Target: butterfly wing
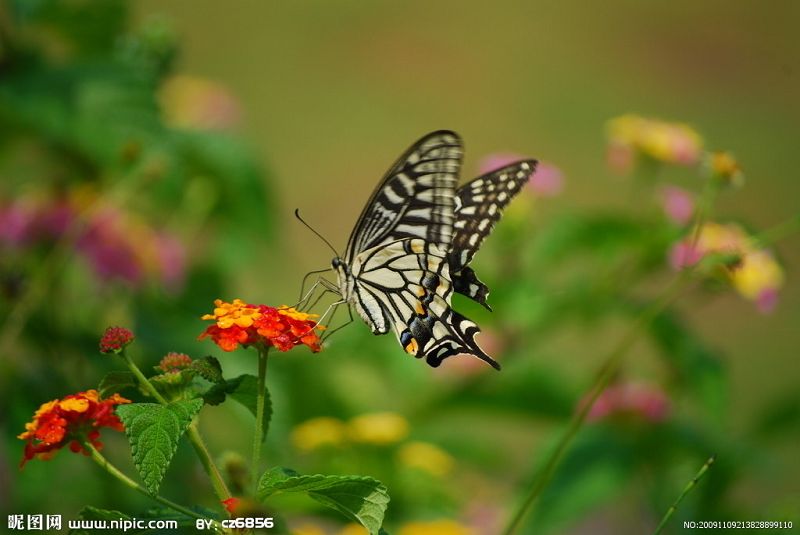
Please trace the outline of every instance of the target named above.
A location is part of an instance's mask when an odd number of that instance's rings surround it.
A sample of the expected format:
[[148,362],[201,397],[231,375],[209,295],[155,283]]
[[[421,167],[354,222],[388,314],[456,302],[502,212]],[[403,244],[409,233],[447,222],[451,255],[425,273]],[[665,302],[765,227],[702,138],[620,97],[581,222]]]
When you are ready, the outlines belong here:
[[437,368],[445,358],[457,354],[472,354],[500,370],[499,364],[483,351],[475,341],[475,336],[480,330],[476,324],[451,308],[450,302],[453,291],[445,249],[421,239],[406,238],[364,251],[355,258],[352,266],[354,300],[357,311],[365,320],[375,334],[383,334],[393,329],[402,347],[417,358],[425,357],[428,364]]
[[350,237],[344,259],[349,265],[358,254],[369,249],[404,238],[420,238],[445,250],[449,247],[453,234],[453,214],[455,206],[455,191],[463,153],[462,143],[458,135],[450,131],[438,131],[426,135],[410,147],[389,170],[374,192],[364,208]]
[[448,260],[454,291],[470,298],[490,309],[486,301],[489,291],[487,286],[479,280],[474,272],[468,265],[484,240],[491,232],[502,215],[503,210],[529,179],[536,169],[537,160],[524,160],[509,165],[479,177],[457,189],[455,201],[453,237],[448,252]]

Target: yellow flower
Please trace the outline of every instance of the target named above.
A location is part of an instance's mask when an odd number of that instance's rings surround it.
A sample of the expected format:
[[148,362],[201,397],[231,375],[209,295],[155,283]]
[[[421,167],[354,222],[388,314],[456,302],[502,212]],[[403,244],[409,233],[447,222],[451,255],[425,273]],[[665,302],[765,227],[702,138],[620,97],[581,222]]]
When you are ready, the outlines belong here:
[[292,307],[286,305],[282,305],[277,308],[279,313],[283,315],[299,321],[309,321],[316,320],[319,316],[318,314],[306,313],[298,311]]
[[691,245],[695,231],[690,232],[688,238],[673,248],[673,264],[679,267],[685,267],[695,263],[708,253],[718,253],[736,255],[736,261],[722,268],[724,275],[741,296],[749,300],[755,301],[759,310],[763,312],[769,312],[777,301],[777,292],[784,284],[784,271],[770,251],[761,248],[745,230],[735,223],[722,224],[713,222],[706,222],[697,234],[697,242],[695,246]]
[[453,469],[455,462],[452,456],[442,449],[435,445],[424,442],[409,442],[401,447],[397,454],[398,460],[403,464],[409,467],[419,469],[429,473],[435,476],[443,476],[448,474]]
[[448,520],[436,520],[434,521],[416,522],[408,523],[402,526],[398,532],[398,535],[476,535],[476,532],[470,528],[454,521]]
[[302,523],[290,529],[290,535],[325,535],[325,531],[321,528],[313,524],[307,523]]
[[754,250],[746,253],[739,264],[732,271],[731,275],[732,283],[739,293],[744,297],[751,300],[757,300],[766,290],[778,290],[784,283],[784,274],[782,268],[770,253],[765,250]]
[[234,299],[232,303],[225,302],[220,299],[216,299],[214,313],[203,315],[201,319],[206,320],[215,320],[218,327],[223,329],[227,329],[234,325],[244,328],[252,326],[253,322],[261,317],[260,311],[238,299]]
[[616,165],[621,168],[629,167],[629,160],[635,151],[659,161],[684,165],[691,165],[698,161],[702,147],[703,141],[699,134],[691,127],[682,123],[671,123],[629,114],[615,118],[608,122],[607,130],[611,152],[627,154]]
[[409,429],[409,425],[406,419],[402,416],[396,413],[390,412],[383,412],[379,413],[370,413],[361,415],[352,419],[348,423],[349,437],[355,442],[359,442],[380,445],[388,445],[399,441],[407,436]]
[[214,130],[225,129],[235,126],[241,114],[239,104],[225,87],[213,81],[201,78],[181,75],[168,78],[160,90],[158,97],[164,113],[166,122],[171,126],[178,128],[204,130]]
[[749,236],[739,225],[731,223],[727,224],[722,224],[714,222],[706,222],[701,228],[698,234],[696,248],[703,253],[709,252],[720,253],[733,253],[742,252],[749,247]]
[[339,531],[338,535],[369,535],[367,529],[360,525],[355,523],[350,523],[345,526]]
[[294,428],[291,433],[291,440],[295,447],[304,451],[311,451],[327,445],[337,446],[341,444],[345,441],[346,427],[344,423],[337,419],[329,417],[319,417],[305,421]]
[[706,157],[706,166],[712,178],[726,185],[741,186],[744,181],[744,176],[738,163],[731,153],[719,151],[710,153]]

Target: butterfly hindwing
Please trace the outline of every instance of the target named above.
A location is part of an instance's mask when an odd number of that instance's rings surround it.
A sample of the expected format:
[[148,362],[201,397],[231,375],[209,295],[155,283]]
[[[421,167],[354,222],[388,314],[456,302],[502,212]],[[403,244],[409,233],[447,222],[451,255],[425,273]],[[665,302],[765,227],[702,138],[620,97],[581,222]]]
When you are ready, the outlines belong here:
[[491,232],[502,215],[503,210],[529,179],[535,170],[537,162],[533,160],[523,160],[481,176],[458,188],[455,201],[455,219],[453,237],[448,254],[448,261],[455,291],[472,299],[491,310],[486,301],[489,291],[487,286],[479,280],[472,269],[468,265],[484,240]]
[[456,133],[448,131],[436,131],[422,138],[409,148],[390,169],[371,196],[363,211],[349,240],[345,258],[348,263],[359,253],[377,246],[405,238],[420,238],[446,249],[452,240],[455,203],[455,191],[463,153],[462,142]]
[[499,365],[480,348],[474,339],[479,330],[477,325],[452,309],[450,303],[453,288],[449,276],[449,268],[444,251],[434,244],[427,243],[423,240],[406,238],[364,252],[357,256],[352,266],[357,311],[367,322],[374,334],[382,334],[393,328],[402,347],[409,353],[419,358],[425,357],[429,365],[436,367],[447,357],[461,353],[474,355],[499,369]]

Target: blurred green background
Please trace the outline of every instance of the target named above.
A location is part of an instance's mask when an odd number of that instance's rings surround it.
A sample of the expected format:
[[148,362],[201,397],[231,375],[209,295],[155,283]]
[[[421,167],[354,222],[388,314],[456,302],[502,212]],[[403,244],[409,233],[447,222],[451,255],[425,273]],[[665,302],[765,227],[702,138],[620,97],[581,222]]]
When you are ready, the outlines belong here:
[[[493,315],[462,301],[456,303],[497,341],[502,373],[459,365],[433,370],[404,356],[392,337],[372,337],[360,320],[344,329],[319,356],[300,350],[272,359],[268,381],[275,409],[266,460],[312,473],[358,472],[384,480],[393,499],[386,522],[392,533],[413,521],[452,519],[478,533],[496,533],[630,318],[614,304],[631,289],[636,299],[652,297],[668,278],[663,223],[647,240],[656,200],[607,168],[604,129],[606,121],[625,112],[689,123],[701,133],[709,150],[732,150],[747,176],[744,189],[721,196],[715,218],[745,222],[751,230],[771,228],[798,213],[797,141],[800,137],[800,43],[795,36],[800,7],[796,2],[511,2],[218,2],[91,2],[11,2],[0,10],[6,34],[36,53],[0,57],[3,201],[46,184],[96,180],[154,227],[169,229],[187,244],[187,283],[174,291],[112,282],[99,288],[78,268],[50,286],[16,341],[3,348],[2,499],[9,512],[57,512],[73,517],[87,503],[132,512],[150,505],[116,486],[82,458],[63,452],[50,463],[33,462],[18,472],[21,442],[14,438],[41,402],[94,386],[112,364],[93,355],[96,339],[108,324],[124,323],[137,333],[139,359],[151,366],[168,350],[219,356],[227,375],[253,370],[252,354],[222,352],[195,339],[215,297],[273,304],[294,303],[303,273],[328,266],[331,252],[292,217],[295,207],[337,247],[342,249],[363,203],[386,168],[414,140],[432,129],[453,129],[466,141],[465,179],[478,175],[479,161],[490,153],[513,152],[551,162],[565,174],[565,192],[503,222],[476,261],[476,270],[492,289]],[[766,316],[733,292],[704,289],[691,294],[626,356],[623,380],[659,386],[669,399],[669,417],[661,422],[615,421],[587,425],[524,533],[647,533],[710,453],[719,453],[718,464],[679,510],[674,528],[684,519],[798,520],[800,332],[800,235],[791,235],[775,247],[788,279],[775,310]],[[296,424],[323,415],[343,420],[378,411],[394,411],[409,421],[409,439],[435,444],[454,460],[446,475],[412,470],[396,459],[398,445],[343,445],[306,452],[289,438]],[[202,427],[214,452],[249,449],[251,417],[228,405],[205,409]],[[187,447],[180,448],[162,493],[184,503],[216,504]],[[118,75],[80,103],[105,102],[80,130],[65,127],[82,113],[67,96],[52,106],[48,96],[81,79]],[[207,129],[183,122],[199,78],[223,94]],[[609,292],[592,290],[592,282],[605,282],[626,250],[658,256],[628,281],[611,279]],[[338,534],[340,520],[304,505],[289,504],[275,516]],[[701,180],[683,168],[666,168],[658,178],[699,192]],[[24,280],[48,250],[36,250],[22,263],[5,257],[2,265]],[[123,438],[107,435],[108,456],[130,468]],[[190,77],[189,91],[166,97],[162,87],[174,73]],[[587,232],[580,246],[557,243],[578,226]],[[20,61],[57,74],[25,79]],[[521,249],[531,250],[510,274],[502,266]],[[104,86],[131,89],[142,83],[142,96],[102,91]],[[157,177],[116,188],[127,177],[149,173]],[[123,125],[111,136],[103,130],[105,120]],[[566,277],[557,255],[571,259]],[[2,304],[16,307],[13,293]]]

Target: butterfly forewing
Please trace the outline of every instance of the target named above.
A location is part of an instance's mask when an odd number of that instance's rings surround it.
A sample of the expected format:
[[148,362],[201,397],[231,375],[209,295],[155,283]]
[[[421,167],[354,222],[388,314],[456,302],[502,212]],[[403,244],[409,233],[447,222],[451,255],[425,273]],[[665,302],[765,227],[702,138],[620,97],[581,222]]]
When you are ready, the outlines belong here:
[[456,272],[467,266],[485,238],[491,233],[497,221],[501,218],[503,210],[528,180],[535,170],[537,162],[533,160],[525,160],[507,166],[477,178],[458,188],[455,201],[455,215],[454,232],[449,251],[450,270]]
[[348,242],[345,259],[349,264],[360,252],[404,238],[418,238],[437,245],[446,250],[452,239],[455,202],[454,196],[463,152],[461,140],[453,131],[437,131],[424,137],[407,150],[390,169],[376,189],[365,207]]

